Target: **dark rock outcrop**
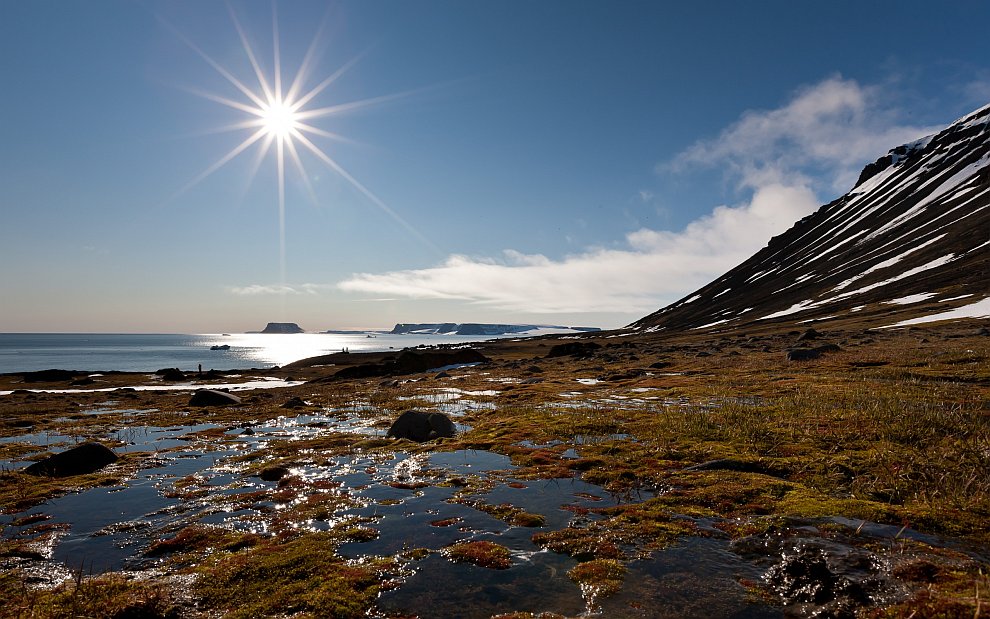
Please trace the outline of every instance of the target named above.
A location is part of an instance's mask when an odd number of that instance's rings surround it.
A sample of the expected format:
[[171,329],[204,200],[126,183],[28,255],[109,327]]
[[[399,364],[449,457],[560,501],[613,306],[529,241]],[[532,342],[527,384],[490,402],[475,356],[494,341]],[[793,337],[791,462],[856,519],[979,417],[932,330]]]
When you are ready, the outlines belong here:
[[405,349],[396,358],[379,363],[358,365],[344,368],[334,374],[334,378],[362,378],[384,376],[393,376],[418,373],[453,365],[488,362],[490,360],[478,351],[473,349],[416,351],[409,349]]
[[236,405],[242,403],[239,397],[224,391],[205,389],[199,389],[193,395],[188,404],[190,406],[215,406]]
[[387,434],[390,437],[411,440],[417,442],[423,442],[442,437],[453,437],[456,433],[456,429],[453,423],[447,416],[440,413],[428,413],[412,410],[405,412],[394,421]]
[[23,472],[28,474],[40,476],[63,477],[93,473],[116,461],[118,457],[114,452],[100,443],[89,442],[48,457],[25,468]]
[[257,475],[259,478],[265,481],[279,481],[289,473],[289,469],[286,467],[277,465],[268,467],[260,471]]
[[545,357],[550,358],[569,356],[580,358],[586,358],[594,355],[596,351],[600,349],[602,345],[592,342],[569,342],[564,344],[559,344],[552,347]]
[[59,382],[68,381],[85,374],[83,372],[77,371],[54,369],[43,370],[30,372],[25,372],[21,374],[25,383],[54,382]]
[[531,331],[541,329],[553,329],[588,332],[601,330],[595,327],[571,327],[556,325],[515,324],[472,323],[397,323],[390,333],[395,334],[424,333],[439,334],[452,334],[468,336],[492,336],[516,334],[524,334]]

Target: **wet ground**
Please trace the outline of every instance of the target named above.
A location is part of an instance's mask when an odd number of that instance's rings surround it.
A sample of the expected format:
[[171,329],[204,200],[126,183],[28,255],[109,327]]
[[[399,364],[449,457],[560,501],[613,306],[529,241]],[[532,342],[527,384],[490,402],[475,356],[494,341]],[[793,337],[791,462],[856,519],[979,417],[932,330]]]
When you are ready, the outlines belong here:
[[[153,568],[164,560],[148,549],[193,523],[267,535],[285,526],[312,532],[359,524],[370,533],[338,548],[343,557],[395,556],[412,549],[429,551],[406,571],[400,585],[380,596],[377,613],[402,615],[429,609],[429,617],[487,617],[505,610],[628,617],[777,617],[785,614],[845,617],[857,607],[901,599],[907,592],[889,576],[892,565],[878,553],[864,549],[864,536],[884,544],[913,538],[936,545],[940,540],[895,527],[835,519],[827,523],[797,523],[779,532],[732,540],[709,522],[698,522],[702,536],[685,538],[669,547],[629,562],[620,592],[601,598],[565,576],[578,562],[574,558],[543,549],[532,541],[533,533],[585,525],[596,518],[596,509],[649,499],[650,493],[619,496],[579,479],[521,480],[513,477],[514,466],[506,455],[474,450],[419,454],[354,452],[324,460],[303,458],[277,482],[246,474],[248,463],[264,462],[270,445],[350,432],[360,438],[385,434],[366,405],[345,410],[310,411],[226,427],[210,424],[165,427],[130,424],[100,437],[119,454],[132,453],[142,458],[138,473],[120,485],[94,488],[56,498],[23,512],[0,516],[4,538],[26,540],[36,554],[9,560],[28,572],[36,585],[55,582],[74,572],[95,573]],[[490,540],[510,549],[511,568],[499,571],[451,561],[441,551],[456,542]],[[80,439],[69,434],[29,432],[0,441],[32,445],[38,452],[68,449]],[[435,393],[433,405],[455,417],[485,405],[469,398],[484,394],[448,389]],[[513,526],[485,511],[483,506],[504,505],[543,517],[542,527]],[[337,509],[314,514],[294,509],[320,491],[338,496]],[[84,412],[93,415],[117,413],[138,423],[144,410],[115,408],[117,401]],[[579,435],[562,456],[575,459],[586,442],[628,438],[624,435],[597,437]],[[8,471],[26,466],[32,453],[0,463]],[[776,600],[754,594],[754,585],[780,594]],[[523,443],[528,448],[547,448],[555,445]]]

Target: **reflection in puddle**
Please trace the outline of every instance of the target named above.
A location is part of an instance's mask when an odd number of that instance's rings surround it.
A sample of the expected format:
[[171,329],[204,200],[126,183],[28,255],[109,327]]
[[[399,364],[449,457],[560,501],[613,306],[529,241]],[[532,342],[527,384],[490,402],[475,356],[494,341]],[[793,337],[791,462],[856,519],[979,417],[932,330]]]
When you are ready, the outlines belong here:
[[[508,456],[476,449],[434,453],[366,453],[356,450],[346,455],[321,456],[317,449],[300,449],[275,482],[246,474],[287,443],[346,433],[379,438],[385,433],[379,420],[356,409],[326,411],[258,420],[233,428],[205,424],[169,427],[139,426],[115,430],[102,437],[118,451],[144,458],[138,474],[119,486],[94,488],[60,497],[20,514],[0,516],[3,536],[34,540],[49,562],[33,562],[25,570],[46,564],[48,578],[61,577],[80,567],[87,572],[148,568],[162,559],[145,556],[149,545],[195,523],[264,535],[301,531],[328,531],[358,525],[369,534],[339,546],[342,557],[394,556],[415,549],[422,553],[401,585],[380,595],[377,610],[386,613],[423,613],[440,619],[465,616],[465,600],[470,600],[471,617],[508,612],[554,612],[572,616],[752,618],[782,617],[782,610],[754,600],[741,581],[759,582],[768,571],[767,548],[757,548],[756,558],[712,527],[703,530],[713,538],[693,537],[629,563],[622,587],[615,595],[592,601],[566,574],[578,564],[574,558],[542,549],[531,541],[534,533],[584,526],[603,518],[599,510],[651,499],[653,492],[620,497],[579,479],[526,480],[514,478],[515,467]],[[457,542],[490,541],[509,549],[512,566],[496,570],[451,561],[440,551]],[[30,433],[2,441],[27,443],[45,449],[71,445],[76,439],[56,433]],[[837,521],[833,523],[879,538],[911,534],[876,525]],[[582,445],[609,440],[631,440],[628,434],[576,437],[562,457],[575,458]],[[524,526],[487,507],[516,509],[538,518]],[[563,442],[535,443],[523,440],[518,446],[536,449],[559,447]]]

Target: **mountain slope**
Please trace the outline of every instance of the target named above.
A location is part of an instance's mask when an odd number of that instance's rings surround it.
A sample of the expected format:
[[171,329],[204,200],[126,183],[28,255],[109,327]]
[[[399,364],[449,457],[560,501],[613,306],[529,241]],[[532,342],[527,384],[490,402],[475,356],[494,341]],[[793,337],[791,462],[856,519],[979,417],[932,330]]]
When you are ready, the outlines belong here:
[[990,315],[990,104],[958,120],[938,134],[896,148],[865,168],[853,190],[803,219],[748,260],[691,295],[630,325],[634,331],[657,331],[839,321],[861,323],[865,326],[888,326],[905,321],[930,319],[954,309],[961,317]]

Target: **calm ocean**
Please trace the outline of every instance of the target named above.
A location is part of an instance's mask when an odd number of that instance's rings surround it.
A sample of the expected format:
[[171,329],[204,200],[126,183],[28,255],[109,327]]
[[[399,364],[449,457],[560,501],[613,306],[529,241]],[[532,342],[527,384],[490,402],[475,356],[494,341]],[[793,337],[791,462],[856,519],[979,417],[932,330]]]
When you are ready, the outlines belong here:
[[[112,370],[149,372],[164,368],[177,367],[183,370],[195,370],[201,363],[204,370],[268,368],[305,358],[340,351],[345,348],[353,352],[399,349],[424,344],[461,343],[491,338],[474,336],[422,335],[380,335],[368,338],[363,334],[206,334],[194,335],[172,334],[46,334],[9,333],[0,335],[0,374],[56,368],[86,371],[108,371]],[[230,345],[230,350],[210,350],[211,345]]]

